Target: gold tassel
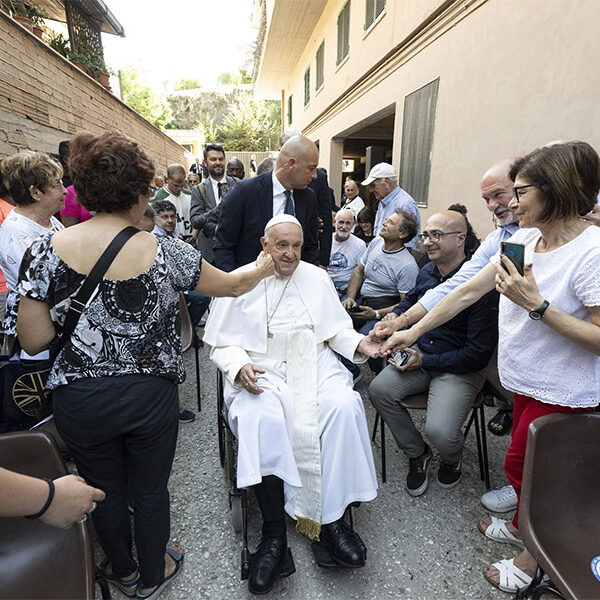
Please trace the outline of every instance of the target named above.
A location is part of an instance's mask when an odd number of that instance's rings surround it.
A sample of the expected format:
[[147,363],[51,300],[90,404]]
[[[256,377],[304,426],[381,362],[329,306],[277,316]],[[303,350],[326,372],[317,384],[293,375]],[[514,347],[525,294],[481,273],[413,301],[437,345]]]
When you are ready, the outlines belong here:
[[305,517],[300,517],[296,515],[297,521],[296,528],[299,533],[306,535],[309,539],[318,541],[320,536],[321,524],[309,518]]

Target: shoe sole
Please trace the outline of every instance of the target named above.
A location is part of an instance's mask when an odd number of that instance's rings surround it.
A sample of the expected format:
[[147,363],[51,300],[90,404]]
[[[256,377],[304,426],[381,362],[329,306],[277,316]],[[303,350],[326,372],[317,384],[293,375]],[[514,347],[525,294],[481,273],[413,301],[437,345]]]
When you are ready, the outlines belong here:
[[273,585],[267,589],[262,591],[258,591],[251,589],[251,585],[248,585],[248,591],[254,595],[264,595],[269,593],[273,588],[278,579],[287,577],[292,575],[296,572],[295,566],[290,548],[288,546],[286,557],[282,563],[278,574],[274,580]]
[[495,506],[488,504],[481,500],[481,504],[488,510],[492,512],[499,513],[506,513],[511,511],[516,510],[517,506],[516,502],[508,506]]
[[142,594],[137,591],[135,597],[143,600],[147,600],[151,598],[157,598],[160,594],[180,573],[184,564],[184,555],[171,548],[167,548],[167,552],[176,563],[176,567],[172,574],[165,578],[159,586],[149,594]]

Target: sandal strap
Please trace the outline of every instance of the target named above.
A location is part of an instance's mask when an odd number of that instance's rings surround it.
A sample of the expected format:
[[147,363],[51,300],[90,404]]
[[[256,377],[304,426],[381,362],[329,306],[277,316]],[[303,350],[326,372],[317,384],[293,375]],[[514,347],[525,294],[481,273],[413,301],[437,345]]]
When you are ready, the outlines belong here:
[[533,578],[521,570],[514,564],[514,559],[505,559],[491,565],[499,571],[501,585],[507,587],[515,587],[515,591],[529,585]]

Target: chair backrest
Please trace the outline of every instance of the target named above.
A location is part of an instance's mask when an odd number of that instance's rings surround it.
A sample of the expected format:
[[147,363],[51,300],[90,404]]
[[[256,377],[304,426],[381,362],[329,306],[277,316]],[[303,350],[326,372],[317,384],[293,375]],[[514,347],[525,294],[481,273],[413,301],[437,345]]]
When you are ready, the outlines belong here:
[[592,572],[592,560],[600,555],[600,520],[598,516],[600,493],[600,414],[564,414],[556,413],[535,419],[529,426],[519,513],[519,530],[527,548],[556,585],[566,597],[587,600],[600,598],[600,582]]
[[[89,526],[87,522],[77,524],[66,530],[55,528],[37,520],[33,521],[22,518],[0,518],[0,599],[71,599],[94,598],[95,571]],[[0,434],[0,466],[27,475],[54,479],[66,475],[67,471],[52,437],[43,431],[26,431]]]
[[180,318],[181,328],[182,352],[186,352],[191,347],[195,332],[194,327],[189,312],[185,296],[182,292],[179,292]]

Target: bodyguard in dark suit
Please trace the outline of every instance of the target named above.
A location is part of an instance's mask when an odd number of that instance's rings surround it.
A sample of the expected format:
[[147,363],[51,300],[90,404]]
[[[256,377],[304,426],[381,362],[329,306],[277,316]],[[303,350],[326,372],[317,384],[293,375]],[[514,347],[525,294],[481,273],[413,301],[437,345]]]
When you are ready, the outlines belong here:
[[302,260],[319,265],[317,200],[313,191],[307,188],[310,182],[317,177],[318,150],[311,140],[302,136],[295,136],[282,147],[274,170],[237,183],[222,202],[214,246],[215,266],[227,272],[255,260],[262,248],[260,242],[266,224],[274,215],[284,213],[293,214],[301,223],[304,235]]
[[327,267],[329,263],[332,241],[332,204],[330,190],[327,175],[324,169],[317,169],[317,177],[309,184],[309,188],[316,193],[319,217],[323,224],[322,231],[319,235],[319,265]]

